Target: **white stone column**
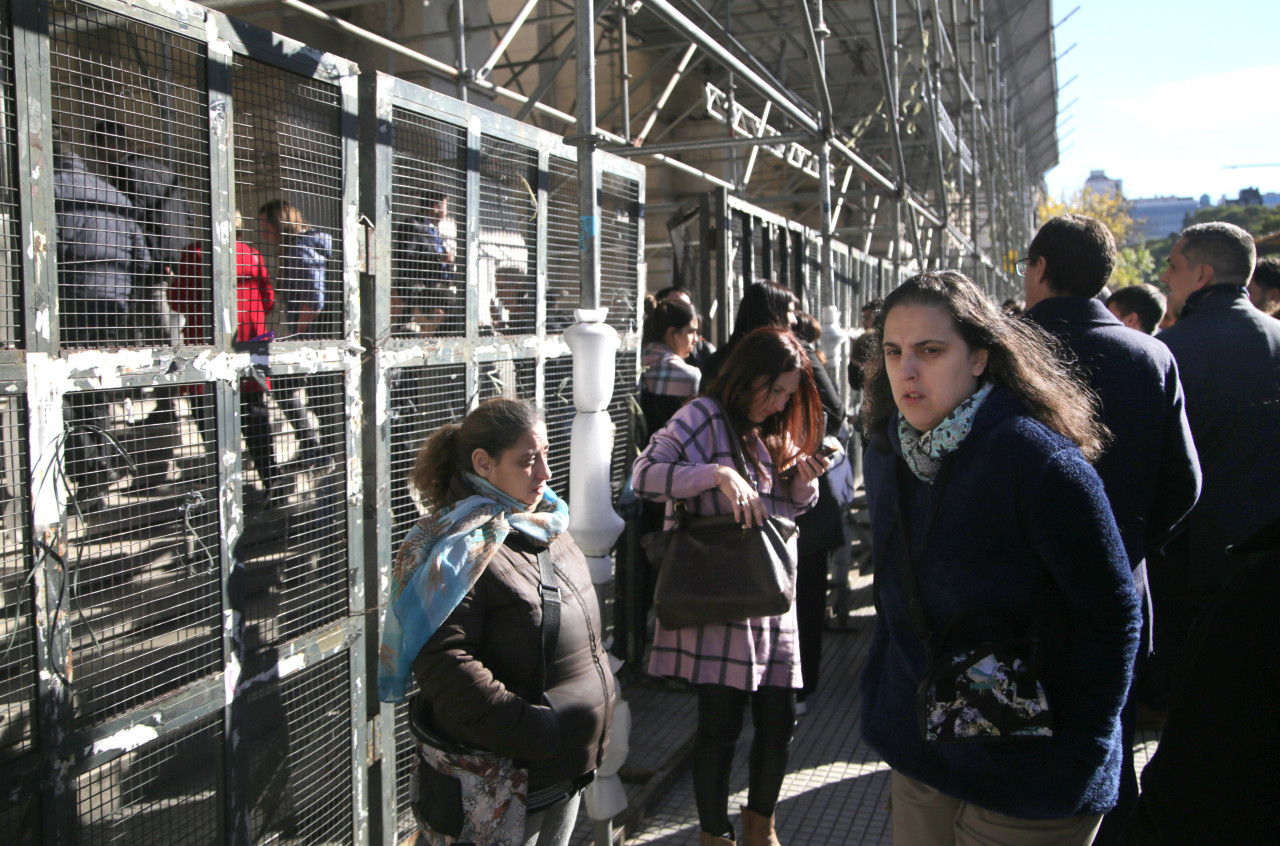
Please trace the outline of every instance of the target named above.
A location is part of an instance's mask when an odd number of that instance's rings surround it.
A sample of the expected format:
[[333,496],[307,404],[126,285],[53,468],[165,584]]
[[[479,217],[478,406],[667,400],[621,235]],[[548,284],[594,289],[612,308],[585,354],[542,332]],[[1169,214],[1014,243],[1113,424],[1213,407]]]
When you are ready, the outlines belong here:
[[[608,309],[575,310],[576,323],[564,331],[564,338],[573,355],[573,392],[576,414],[572,425],[569,491],[570,501],[570,531],[586,558],[602,606],[604,586],[613,578],[611,550],[626,524],[613,508],[610,471],[615,426],[607,410],[613,394],[616,353],[621,342],[615,329],[604,322]],[[584,796],[589,817],[596,822],[598,843],[611,841],[609,821],[627,807],[627,796],[617,772],[626,757],[630,719],[626,703],[621,700],[615,713],[610,752]]]

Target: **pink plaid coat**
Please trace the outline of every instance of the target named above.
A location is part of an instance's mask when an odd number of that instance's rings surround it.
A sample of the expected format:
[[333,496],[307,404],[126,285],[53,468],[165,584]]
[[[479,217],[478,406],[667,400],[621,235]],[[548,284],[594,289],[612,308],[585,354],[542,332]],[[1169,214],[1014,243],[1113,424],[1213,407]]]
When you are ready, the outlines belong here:
[[[650,660],[650,673],[682,678],[696,684],[715,683],[753,692],[760,686],[801,687],[795,605],[780,617],[752,618],[742,622],[667,630],[658,622]],[[666,528],[672,525],[672,502],[684,498],[691,515],[732,514],[732,504],[714,485],[716,465],[735,467],[728,427],[717,402],[700,396],[683,407],[653,438],[633,466],[632,486],[640,496],[667,502]],[[812,506],[818,495],[818,481],[785,483],[779,481],[776,469],[762,441],[756,438],[755,453],[766,472],[759,474],[753,462],[747,461],[748,480],[756,486],[771,515],[793,518]]]

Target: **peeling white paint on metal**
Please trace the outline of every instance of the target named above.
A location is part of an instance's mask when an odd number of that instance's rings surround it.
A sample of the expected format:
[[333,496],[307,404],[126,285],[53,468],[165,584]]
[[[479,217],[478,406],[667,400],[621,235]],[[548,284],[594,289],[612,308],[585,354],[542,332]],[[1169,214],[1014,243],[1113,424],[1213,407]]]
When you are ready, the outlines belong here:
[[281,679],[293,673],[303,669],[307,666],[307,660],[305,654],[301,653],[296,654],[283,659],[278,662],[278,674]]
[[65,483],[59,484],[62,475],[53,471],[59,457],[59,444],[64,426],[62,397],[69,387],[70,364],[64,359],[52,357],[45,353],[28,352],[26,359],[30,435],[29,444],[34,451],[32,473],[34,488],[32,495],[32,516],[35,525],[52,525],[61,521],[62,501],[66,497]]
[[[240,678],[241,666],[233,650],[229,652],[224,671],[224,701],[228,704],[234,701]],[[240,617],[239,613],[231,609],[224,611],[224,631],[234,632],[238,628]]]
[[215,226],[216,239],[218,244],[225,247],[230,245],[232,232],[232,222],[228,220],[219,220]]
[[195,369],[200,371],[212,380],[229,382],[239,379],[243,371],[247,370],[251,363],[247,354],[241,353],[214,353],[207,349],[202,351],[190,365]]
[[[136,724],[113,734],[95,741],[89,754],[96,755],[111,751],[130,751],[158,738],[160,734],[154,726],[141,724]],[[162,715],[156,713],[151,717],[159,723]]]
[[37,335],[46,340],[50,338],[50,313],[47,307],[36,309],[34,324],[34,328]]
[[197,18],[204,12],[201,8],[185,0],[132,0],[133,4],[150,6],[159,10],[184,22],[189,18]]
[[375,397],[375,426],[380,427],[387,423],[389,415],[389,380],[384,378],[376,380]]
[[123,386],[122,376],[129,373],[156,369],[156,363],[150,350],[119,349],[107,352],[98,350],[84,350],[67,354],[65,358],[69,369],[71,378],[92,380],[94,388],[118,388]]

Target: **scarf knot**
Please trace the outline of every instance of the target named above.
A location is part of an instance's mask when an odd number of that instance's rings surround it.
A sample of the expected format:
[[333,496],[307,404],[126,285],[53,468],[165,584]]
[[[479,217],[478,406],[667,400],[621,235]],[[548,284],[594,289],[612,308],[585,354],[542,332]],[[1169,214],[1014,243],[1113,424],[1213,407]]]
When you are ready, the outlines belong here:
[[901,455],[915,476],[930,484],[936,479],[942,459],[957,448],[969,433],[978,409],[994,389],[994,385],[988,382],[963,401],[935,427],[926,432],[921,432],[910,425],[902,414],[898,414],[898,432],[901,445]]

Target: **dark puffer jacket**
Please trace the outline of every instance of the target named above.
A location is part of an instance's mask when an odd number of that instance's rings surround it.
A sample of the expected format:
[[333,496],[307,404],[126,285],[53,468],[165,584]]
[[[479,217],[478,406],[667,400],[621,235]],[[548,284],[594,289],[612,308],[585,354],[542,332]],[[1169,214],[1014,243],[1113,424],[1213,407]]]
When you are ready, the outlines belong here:
[[537,548],[525,537],[514,531],[467,595],[425,645],[412,665],[420,693],[431,702],[437,726],[453,738],[529,764],[531,793],[559,783],[578,779],[598,768],[606,751],[616,697],[613,678],[601,640],[600,613],[585,558],[568,533],[561,534],[549,547],[562,595],[560,635],[546,674],[545,698],[537,696],[540,680],[535,677],[541,645],[541,610]]

